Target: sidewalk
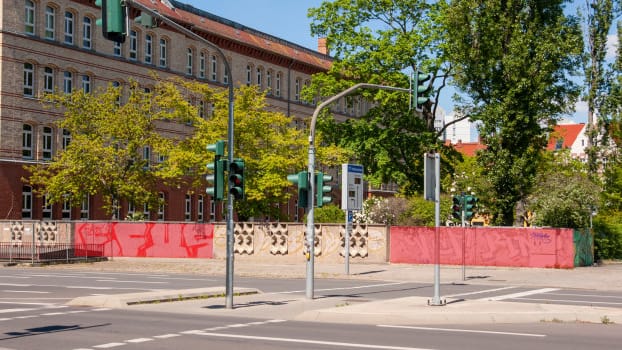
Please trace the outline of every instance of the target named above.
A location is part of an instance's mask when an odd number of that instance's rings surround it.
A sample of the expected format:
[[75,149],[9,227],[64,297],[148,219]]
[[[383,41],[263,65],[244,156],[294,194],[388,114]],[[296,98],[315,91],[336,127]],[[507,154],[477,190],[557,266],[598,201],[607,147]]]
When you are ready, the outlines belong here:
[[[207,290],[180,290],[168,291],[159,297],[175,296],[179,299],[195,298],[191,300],[149,304],[141,304],[135,302],[157,297],[148,293],[128,295],[93,297],[73,301],[73,305],[107,306],[165,312],[176,312],[260,318],[272,317],[282,319],[306,321],[400,325],[506,323],[532,322],[572,322],[613,323],[622,324],[622,308],[609,308],[584,306],[524,303],[484,300],[455,300],[448,298],[445,306],[428,306],[428,298],[411,297],[377,301],[360,302],[343,297],[317,298],[312,300],[292,295],[235,289],[236,294],[241,292],[247,295],[234,296],[234,309],[224,309],[224,287]],[[525,286],[542,288],[555,287],[615,291],[622,291],[622,264],[607,264],[599,267],[582,267],[568,270],[525,268],[466,267],[466,283],[476,284]],[[350,264],[350,275],[345,275],[344,264],[315,264],[315,278],[336,278],[433,283],[435,268],[431,265],[379,264]],[[65,266],[63,268],[93,268],[104,271],[163,272],[194,273],[224,275],[225,260],[183,259],[120,258],[115,257],[113,261]],[[275,264],[259,263],[241,258],[235,260],[235,275],[241,276],[305,278],[306,264]],[[462,266],[441,266],[441,283],[465,283],[462,279]],[[132,299],[134,304],[129,306],[123,301]],[[205,299],[206,294],[213,297]]]

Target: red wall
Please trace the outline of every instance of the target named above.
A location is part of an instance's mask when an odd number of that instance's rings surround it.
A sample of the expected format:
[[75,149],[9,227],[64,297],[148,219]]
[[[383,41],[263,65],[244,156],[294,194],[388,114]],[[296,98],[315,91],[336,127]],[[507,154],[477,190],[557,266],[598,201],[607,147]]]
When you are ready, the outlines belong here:
[[[573,233],[572,229],[530,228],[478,228],[440,227],[440,264],[463,265],[463,258],[466,265],[519,267],[574,268],[574,254]],[[390,262],[397,263],[435,264],[435,228],[423,227],[390,227]]]
[[195,258],[213,258],[213,241],[214,225],[197,223],[132,222],[75,222],[75,244],[104,244],[104,256],[140,257]]

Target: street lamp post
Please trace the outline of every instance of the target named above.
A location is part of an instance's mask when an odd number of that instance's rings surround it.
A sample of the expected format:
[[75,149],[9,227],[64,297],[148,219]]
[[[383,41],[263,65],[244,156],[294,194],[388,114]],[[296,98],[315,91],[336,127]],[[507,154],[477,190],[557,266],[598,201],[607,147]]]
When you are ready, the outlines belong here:
[[[215,44],[161,14],[157,11],[147,7],[133,0],[125,0],[126,6],[136,8],[158,19],[187,36],[191,38],[199,41],[215,49],[222,58],[225,66],[225,72],[229,78],[227,83],[229,92],[228,137],[227,136],[228,148],[228,164],[232,164],[234,152],[234,98],[233,77],[231,69],[224,52]],[[230,190],[231,184],[230,182],[228,193],[226,235],[226,261],[226,308],[233,309],[233,282],[234,260],[234,248],[233,202],[234,197]]]

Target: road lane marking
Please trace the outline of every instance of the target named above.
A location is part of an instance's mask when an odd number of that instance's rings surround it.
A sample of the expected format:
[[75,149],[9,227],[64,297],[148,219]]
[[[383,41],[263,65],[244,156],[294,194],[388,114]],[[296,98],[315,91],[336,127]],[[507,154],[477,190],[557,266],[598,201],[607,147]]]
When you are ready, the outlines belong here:
[[161,281],[145,281],[129,280],[125,280],[107,279],[103,280],[99,279],[101,280],[96,280],[96,282],[106,282],[123,283],[127,283],[146,284],[167,284],[167,282]]
[[130,343],[141,343],[151,341],[155,340],[154,339],[148,338],[137,338],[135,339],[125,340],[125,342]]
[[510,286],[508,287],[496,288],[472,292],[462,293],[450,295],[446,295],[445,297],[455,297],[473,295],[478,294],[489,293],[504,290],[516,288],[518,288],[514,286]]
[[[362,289],[367,288],[381,287],[397,285],[406,284],[411,282],[396,282],[392,283],[377,284],[348,287],[325,288],[323,289],[315,289],[315,292],[333,291],[338,290]],[[293,291],[288,291],[268,293],[263,293],[264,295],[269,294],[286,294],[301,293],[306,291],[304,290],[297,290]]]
[[415,330],[438,331],[445,332],[473,333],[483,334],[504,335],[514,336],[533,337],[546,337],[546,335],[542,334],[521,333],[493,331],[477,330],[463,329],[443,328],[423,327],[409,326],[385,325],[377,325],[377,327],[388,328],[412,329]]
[[483,300],[495,301],[499,301],[509,299],[514,299],[532,295],[537,294],[541,294],[560,290],[557,288],[541,288],[543,289],[530,290],[523,292],[516,293],[487,298],[483,298]]
[[239,339],[258,340],[276,342],[294,343],[298,344],[305,343],[303,344],[324,345],[338,347],[374,349],[397,350],[432,350],[428,348],[405,347],[397,346],[392,346],[369,344],[340,342],[324,341],[307,339],[293,338],[267,337],[230,334],[200,332],[195,334],[204,336],[226,338]]
[[100,348],[105,349],[110,348],[122,346],[127,344],[125,343],[105,343],[107,344],[103,344],[92,346],[95,348]]
[[622,302],[611,302],[597,301],[575,300],[554,299],[536,298],[515,298],[521,300],[537,301],[558,302],[562,302],[580,304],[593,304],[614,305],[622,305]]
[[587,297],[602,298],[622,299],[622,296],[605,295],[589,294],[566,293],[565,293],[549,293],[546,295],[551,295],[570,296]]
[[181,334],[162,334],[164,335],[160,335],[154,336],[154,338],[161,339],[165,339],[177,337],[181,336]]
[[22,293],[41,294],[48,294],[51,292],[45,291],[41,291],[23,290],[3,290],[3,292],[10,293]]

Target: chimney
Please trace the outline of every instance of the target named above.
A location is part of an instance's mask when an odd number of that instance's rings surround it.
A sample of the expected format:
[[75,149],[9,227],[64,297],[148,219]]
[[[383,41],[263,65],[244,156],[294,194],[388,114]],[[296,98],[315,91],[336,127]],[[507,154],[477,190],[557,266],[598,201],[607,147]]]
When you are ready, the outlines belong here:
[[329,55],[329,53],[327,45],[327,39],[325,38],[318,38],[318,52],[319,52],[325,55]]

